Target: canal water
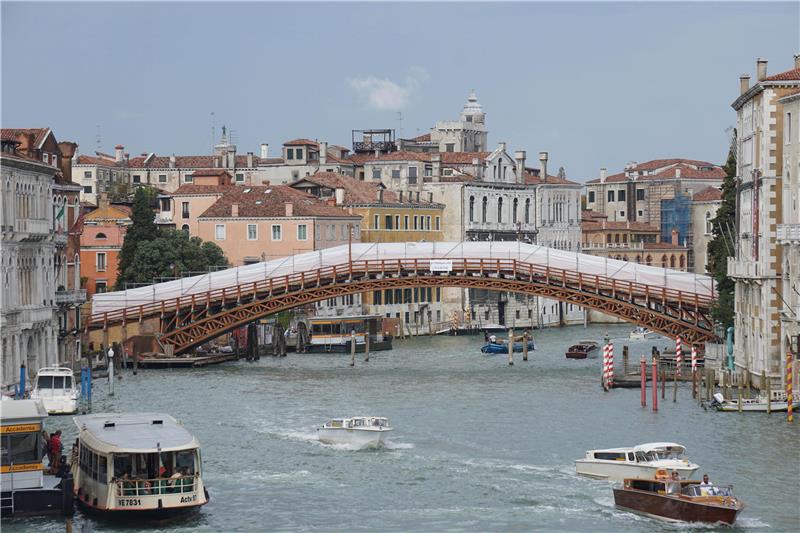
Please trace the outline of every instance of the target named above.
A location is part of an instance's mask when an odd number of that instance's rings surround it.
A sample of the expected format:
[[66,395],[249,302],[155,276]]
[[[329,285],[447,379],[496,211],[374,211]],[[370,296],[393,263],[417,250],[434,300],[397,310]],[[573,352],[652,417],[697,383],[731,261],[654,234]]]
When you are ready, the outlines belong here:
[[[526,363],[518,353],[511,368],[504,357],[480,354],[481,336],[419,338],[396,341],[394,351],[373,353],[367,364],[358,356],[355,368],[349,367],[349,355],[300,355],[230,363],[205,369],[143,370],[135,377],[127,371],[110,398],[105,380],[97,381],[93,411],[165,411],[180,419],[201,441],[205,482],[212,499],[195,518],[153,530],[178,532],[285,531],[712,531],[718,528],[667,524],[615,510],[610,483],[575,476],[573,463],[586,449],[672,440],[687,445],[690,457],[718,484],[732,483],[747,506],[734,531],[754,530],[791,531],[800,529],[800,499],[797,424],[790,428],[782,414],[767,415],[707,412],[692,401],[690,384],[680,386],[676,404],[669,389],[656,414],[640,407],[639,389],[603,391],[599,385],[601,357],[577,362],[563,358],[566,346],[582,338],[600,340],[607,331],[615,340],[619,373],[622,344],[631,345],[632,362],[656,343],[661,349],[672,344],[669,340],[628,341],[629,326],[594,326],[544,330],[536,334],[537,349]],[[385,450],[359,451],[317,443],[315,427],[331,417],[363,414],[387,416],[395,429]],[[2,531],[64,531],[64,520],[39,518],[5,523]],[[135,531],[149,528],[90,520],[76,513],[74,531]],[[71,442],[76,434],[69,417],[50,417],[48,427],[66,431],[64,443]]]

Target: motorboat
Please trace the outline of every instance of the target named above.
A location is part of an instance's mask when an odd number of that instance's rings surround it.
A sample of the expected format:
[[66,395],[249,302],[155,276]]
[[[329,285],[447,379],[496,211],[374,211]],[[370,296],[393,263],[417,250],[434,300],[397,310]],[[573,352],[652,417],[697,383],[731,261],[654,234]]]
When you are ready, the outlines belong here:
[[[773,391],[773,399],[768,402],[766,396],[759,396],[755,398],[741,398],[741,411],[756,412],[767,412],[769,406],[769,411],[787,411],[788,407],[788,403],[786,393],[782,391]],[[711,406],[720,411],[724,411],[729,412],[734,411],[739,412],[739,399],[737,398],[726,400],[722,394],[718,392],[713,395]],[[792,409],[800,409],[800,398],[795,398],[792,403]]]
[[361,416],[363,417],[339,418],[332,419],[317,429],[319,441],[324,443],[353,446],[358,449],[379,447],[383,445],[386,434],[392,430],[386,417]]
[[383,318],[378,315],[365,315],[363,316],[316,317],[308,319],[310,333],[310,340],[305,348],[308,353],[324,353],[328,352],[341,353],[351,353],[351,338],[355,337],[356,352],[361,353],[365,352],[368,337],[370,351],[392,350],[392,336],[387,332],[381,331]]
[[77,413],[80,395],[80,390],[76,387],[73,372],[69,367],[49,366],[38,370],[34,388],[30,394],[30,399],[40,400],[49,414],[72,414]]
[[698,480],[668,479],[665,472],[660,477],[645,479],[625,479],[622,488],[613,488],[615,506],[620,509],[671,522],[683,522],[722,523],[732,525],[745,505],[734,496],[732,487],[719,487],[709,484],[704,484]]
[[131,521],[164,521],[184,516],[196,511],[210,500],[203,484],[199,442],[186,428],[170,415],[158,413],[101,414],[73,417],[78,430],[78,438],[71,455],[71,467],[74,478],[75,498],[83,509],[94,514]]
[[[490,342],[481,347],[481,352],[485,354],[508,354],[508,342],[498,340],[493,342]],[[513,346],[513,352],[520,353],[524,351],[525,345],[521,342],[515,342]],[[527,343],[527,349],[532,352],[535,348],[534,341],[530,339]]]
[[569,347],[565,354],[566,358],[575,359],[585,359],[591,355],[589,354],[596,355],[592,353],[600,347],[596,341],[588,340],[582,340],[578,343]]
[[611,481],[621,481],[626,478],[653,478],[658,470],[677,471],[680,476],[687,478],[700,468],[697,464],[690,462],[685,456],[685,447],[677,443],[665,442],[654,442],[631,447],[591,450],[587,451],[584,459],[575,460],[577,474],[600,479],[607,479]]
[[659,336],[658,332],[653,331],[648,328],[642,326],[638,326],[630,332],[629,338],[632,340],[642,340],[655,338]]

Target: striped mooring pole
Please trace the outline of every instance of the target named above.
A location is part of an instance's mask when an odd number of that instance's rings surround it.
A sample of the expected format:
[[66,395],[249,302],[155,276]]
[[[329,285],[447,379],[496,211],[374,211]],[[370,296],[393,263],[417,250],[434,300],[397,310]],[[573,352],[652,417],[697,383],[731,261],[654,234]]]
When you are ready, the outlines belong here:
[[605,365],[605,377],[607,389],[613,387],[614,367],[614,348],[613,343],[610,342],[606,344],[604,349],[605,351],[604,355]]
[[793,419],[793,355],[791,351],[788,351],[786,358],[786,384],[787,406],[787,421],[791,423]]
[[691,368],[693,374],[697,369],[697,347],[694,345],[692,345],[691,350]]
[[676,360],[675,358],[676,366],[676,376],[679,377],[681,376],[681,369],[683,362],[682,344],[682,340],[679,335],[676,339]]

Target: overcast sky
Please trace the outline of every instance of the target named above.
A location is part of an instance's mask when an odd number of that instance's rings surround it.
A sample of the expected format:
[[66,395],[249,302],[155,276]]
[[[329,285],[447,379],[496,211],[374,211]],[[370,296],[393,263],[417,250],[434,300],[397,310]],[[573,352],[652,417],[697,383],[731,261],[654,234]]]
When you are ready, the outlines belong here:
[[112,3],[3,3],[2,8],[2,127],[52,127],[58,139],[78,141],[81,154],[96,151],[99,125],[101,149],[107,152],[120,142],[130,153],[205,154],[211,151],[212,111],[219,134],[223,124],[235,131],[239,152],[258,151],[259,143],[268,142],[274,155],[283,141],[301,136],[351,146],[351,129],[395,128],[408,137],[427,132],[437,120],[456,119],[470,90],[474,89],[487,115],[490,148],[505,140],[510,150],[525,149],[531,161],[539,151],[550,151],[550,169],[565,166],[568,176],[580,182],[596,177],[601,166],[616,172],[628,161],[680,157],[723,162],[727,151],[727,128],[736,122],[730,104],[738,94],[740,73],[754,74],[756,57],[768,58],[770,74],[790,69],[800,46],[800,10],[797,3],[337,3]]

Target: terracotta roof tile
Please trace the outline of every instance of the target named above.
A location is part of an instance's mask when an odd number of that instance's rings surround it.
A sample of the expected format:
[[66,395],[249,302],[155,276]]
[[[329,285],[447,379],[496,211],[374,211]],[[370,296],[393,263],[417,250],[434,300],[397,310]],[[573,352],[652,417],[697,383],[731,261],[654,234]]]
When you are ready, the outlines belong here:
[[303,138],[297,138],[299,139],[294,139],[283,143],[284,146],[311,146],[319,148],[319,142]]
[[171,193],[166,193],[173,196],[196,195],[221,195],[229,191],[235,190],[236,185],[208,185],[184,184]]
[[193,172],[193,176],[197,177],[212,176],[210,177],[226,176],[224,175],[230,176],[230,172],[226,169],[222,168],[212,168],[210,169],[200,169]]
[[714,201],[721,200],[722,196],[722,193],[720,189],[715,187],[710,186],[701,190],[693,195],[693,201],[698,202],[710,201]]
[[440,152],[442,164],[473,164],[473,159],[477,159],[479,164],[483,163],[484,159],[489,156],[492,152]]
[[238,204],[238,216],[254,218],[263,217],[286,217],[286,204],[291,204],[294,217],[353,217],[340,208],[329,204],[313,196],[284,185],[235,187],[227,191],[211,206],[202,214],[199,218],[226,218],[231,217],[231,205]]
[[762,81],[800,81],[800,68],[796,68],[791,70],[790,70],[773,75],[766,78]]
[[115,167],[117,166],[114,160],[110,160],[106,158],[102,157],[97,157],[84,155],[80,155],[74,159],[74,164],[81,165],[93,165],[107,167]]
[[17,140],[19,136],[26,134],[34,134],[34,144],[37,146],[43,141],[50,129],[48,128],[2,128],[0,135],[3,140]]
[[[681,168],[681,179],[722,179],[725,175],[724,170],[716,164],[704,161],[676,158],[659,159],[637,164],[628,170],[640,172],[661,170],[654,175],[637,176],[635,180],[662,179],[675,178],[675,168]],[[606,177],[606,183],[624,182],[634,178],[626,176],[626,170]],[[589,184],[601,183],[599,178],[585,182]],[[699,170],[703,167],[711,167],[710,170]]]
[[409,140],[416,142],[427,142],[431,141],[431,135],[432,134],[428,133],[427,134],[423,134],[415,137]]
[[[386,190],[380,183],[363,181],[334,172],[318,172],[300,179],[291,185],[294,189],[304,181],[316,184],[334,190],[338,188],[345,189],[344,204],[378,204],[378,191],[383,188],[383,204],[400,204],[399,196],[395,191]],[[419,202],[410,201],[405,197],[402,205],[427,205],[431,203],[421,199]]]

